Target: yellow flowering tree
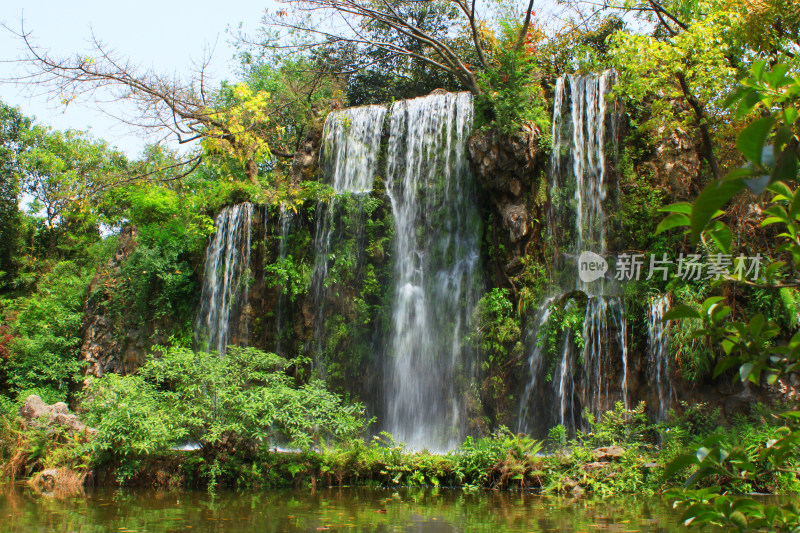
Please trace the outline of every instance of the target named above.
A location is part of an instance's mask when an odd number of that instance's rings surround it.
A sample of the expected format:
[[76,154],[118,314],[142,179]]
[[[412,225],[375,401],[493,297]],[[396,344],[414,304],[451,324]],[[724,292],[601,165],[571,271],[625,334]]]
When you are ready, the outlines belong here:
[[266,130],[272,125],[268,114],[270,95],[267,91],[254,92],[248,85],[239,83],[233,86],[229,92],[228,103],[216,110],[208,110],[209,119],[208,126],[202,141],[203,148],[210,154],[220,154],[242,166],[248,179],[255,184],[258,173],[258,164],[269,158],[271,154],[268,144]]

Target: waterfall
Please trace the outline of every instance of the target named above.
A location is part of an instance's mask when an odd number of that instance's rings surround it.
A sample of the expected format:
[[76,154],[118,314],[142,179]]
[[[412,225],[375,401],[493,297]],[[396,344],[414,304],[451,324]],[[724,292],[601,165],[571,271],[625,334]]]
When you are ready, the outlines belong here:
[[465,146],[472,122],[472,98],[468,93],[433,95],[394,103],[390,110],[390,129],[387,159],[387,190],[394,217],[395,297],[386,371],[386,406],[388,431],[411,447],[438,450],[450,449],[464,437],[464,408],[456,389],[457,378],[469,375],[472,358],[462,343],[465,327],[477,299],[480,222],[478,216],[475,183],[468,169]]
[[535,422],[546,423],[538,420],[531,420],[532,416],[538,413],[530,413],[530,403],[532,395],[538,391],[539,379],[541,368],[545,358],[544,348],[544,344],[538,336],[540,332],[548,322],[552,311],[553,297],[548,297],[540,307],[537,312],[533,328],[530,335],[533,344],[533,348],[528,359],[528,368],[531,378],[524,388],[520,404],[520,410],[518,418],[518,426],[517,431],[523,433],[530,433]]
[[[571,109],[570,118],[572,122],[572,174],[576,180],[575,197],[577,204],[575,225],[577,232],[575,251],[579,253],[585,250],[591,250],[602,256],[607,252],[607,247],[605,230],[606,222],[604,207],[606,196],[606,167],[605,146],[606,96],[611,88],[609,71],[597,76],[593,75],[583,76],[572,75],[568,76],[571,93]],[[599,290],[593,289],[601,294],[604,280],[600,279]],[[592,290],[584,282],[579,285],[586,290]]]
[[[285,206],[281,204],[279,215],[280,241],[279,245],[278,258],[279,265],[285,263],[287,259],[289,233],[293,223],[293,212]],[[287,298],[285,290],[281,290],[278,296],[275,324],[275,350],[277,354],[284,355],[282,345],[284,334],[285,309],[287,305]]]
[[[589,282],[579,279],[577,259],[582,252],[590,251],[604,258],[608,252],[606,235],[607,217],[605,211],[609,175],[606,151],[616,138],[615,124],[607,109],[606,98],[612,87],[614,73],[607,71],[599,74],[569,75],[557,79],[555,87],[552,127],[552,149],[549,173],[550,191],[550,208],[548,212],[548,239],[556,251],[550,269],[554,276],[550,281],[556,292],[586,295],[586,307],[581,335],[584,347],[576,346],[572,332],[566,330],[553,375],[551,405],[551,421],[573,429],[576,425],[576,394],[582,407],[597,415],[613,406],[615,399],[620,399],[628,406],[627,376],[628,372],[627,332],[624,301],[610,280],[603,278]],[[531,403],[536,395],[527,391],[522,397],[519,426],[531,428],[529,412],[547,410]],[[541,387],[541,364],[530,363],[531,376],[527,388]],[[529,361],[542,358],[539,345],[533,347]],[[622,379],[612,379],[617,362],[621,367]],[[554,300],[550,297],[541,307],[550,307]],[[566,306],[577,305],[570,296]],[[537,321],[546,315],[540,308]],[[537,322],[534,328],[539,330],[543,326]]]
[[372,190],[376,170],[384,119],[387,111],[385,106],[371,105],[332,111],[327,117],[323,128],[321,162],[321,167],[325,178],[330,180],[330,184],[336,193],[364,193]]
[[[553,186],[566,186],[574,191],[574,210],[570,212],[567,206],[553,203],[550,208],[562,211],[550,217],[554,221],[574,216],[574,241],[569,247],[573,259],[586,250],[605,257],[607,252],[605,204],[608,178],[606,155],[606,147],[611,140],[607,134],[606,122],[608,118],[606,98],[611,89],[613,74],[607,71],[599,74],[571,75],[558,79],[553,122],[553,143],[560,148],[553,151],[551,158],[551,174]],[[580,398],[583,406],[597,416],[604,410],[613,407],[607,366],[611,364],[611,356],[616,350],[623,370],[621,382],[614,385],[627,409],[627,329],[622,297],[613,294],[613,289],[605,277],[586,283],[579,278],[576,263],[573,278],[574,287],[588,296],[582,334],[583,339]],[[576,377],[572,376],[576,352],[567,334],[562,359],[557,399],[561,413],[559,423],[574,427],[574,416],[567,420],[566,413],[572,409],[572,388],[566,385],[575,381]]]
[[341,210],[345,207],[341,197],[349,195],[362,196],[372,190],[376,172],[384,121],[387,110],[385,106],[373,105],[333,111],[327,116],[323,130],[320,164],[322,176],[331,186],[335,194],[330,200],[318,203],[316,208],[317,218],[315,240],[315,258],[311,287],[315,305],[315,336],[317,368],[321,375],[325,375],[325,366],[320,360],[324,345],[325,323],[329,309],[328,303],[339,296],[331,293],[329,274],[335,249],[348,237],[360,242],[356,252],[358,256],[351,262],[357,270],[363,258],[363,216],[346,225],[341,223]]
[[246,345],[248,338],[248,321],[241,316],[247,311],[253,205],[248,202],[224,208],[215,219],[216,232],[207,248],[199,318],[197,323],[195,337],[200,344],[207,351],[215,350],[221,355],[225,353],[227,346],[231,344]]
[[668,346],[669,332],[669,323],[663,321],[664,315],[669,308],[669,297],[664,294],[650,301],[647,315],[648,337],[648,374],[651,381],[655,386],[658,394],[658,403],[657,420],[661,421],[666,420],[667,413],[671,406],[671,401],[674,393],[669,362]]
[[[584,340],[581,397],[582,405],[588,408],[597,417],[604,411],[613,407],[612,397],[618,392],[626,409],[628,408],[627,379],[628,370],[627,329],[623,299],[618,296],[597,295],[588,298],[582,336]],[[607,371],[611,354],[618,355],[622,368],[622,377],[616,390],[611,391]]]

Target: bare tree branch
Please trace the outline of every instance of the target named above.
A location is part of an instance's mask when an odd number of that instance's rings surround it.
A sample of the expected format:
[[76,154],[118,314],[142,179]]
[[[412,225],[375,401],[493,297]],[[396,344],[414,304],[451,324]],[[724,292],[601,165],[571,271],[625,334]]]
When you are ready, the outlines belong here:
[[[299,16],[289,19],[286,10],[265,14],[263,21],[266,26],[294,32],[301,32],[322,37],[322,41],[310,44],[287,45],[281,42],[269,45],[278,48],[312,48],[346,43],[386,52],[392,57],[406,57],[427,64],[452,75],[461,82],[466,89],[477,95],[481,93],[474,68],[466,63],[462,54],[454,49],[444,34],[433,34],[412,17],[405,15],[401,8],[431,3],[415,0],[285,0]],[[454,4],[463,16],[464,26],[468,30],[479,68],[484,70],[490,67],[481,39],[479,28],[482,22],[477,14],[475,0],[447,0]],[[328,23],[320,27],[309,24],[306,16],[313,13],[320,13]],[[384,29],[398,39],[384,39],[377,37],[378,33],[366,31],[376,27]],[[530,23],[529,12],[524,32]],[[407,43],[415,45],[413,50]]]

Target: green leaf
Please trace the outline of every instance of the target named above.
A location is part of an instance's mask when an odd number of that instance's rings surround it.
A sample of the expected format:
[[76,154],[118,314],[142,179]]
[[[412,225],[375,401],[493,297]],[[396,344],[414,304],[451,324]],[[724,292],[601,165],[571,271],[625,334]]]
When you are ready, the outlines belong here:
[[747,94],[753,90],[743,86],[739,86],[726,97],[723,104],[727,108],[731,108],[735,103],[741,99]]
[[787,264],[783,261],[777,261],[768,265],[765,270],[764,275],[766,279],[770,279],[774,277],[777,272]]
[[798,165],[797,154],[787,146],[781,153],[772,172],[771,176],[772,180],[796,180],[798,173]]
[[763,314],[755,314],[750,320],[748,324],[748,329],[751,335],[755,337],[763,330],[765,324],[765,320]]
[[792,201],[791,202],[789,213],[790,217],[794,220],[800,212],[800,193],[790,197]]
[[779,223],[785,223],[785,220],[781,218],[777,217],[768,217],[762,221],[760,225],[761,227],[765,227],[772,224]]
[[689,466],[697,464],[699,462],[695,454],[685,454],[677,457],[666,466],[664,472],[664,477],[668,479],[674,476],[675,474]]
[[789,223],[789,217],[787,212],[782,206],[778,205],[773,205],[763,211],[765,214],[780,218],[783,221]]
[[710,233],[711,237],[725,255],[730,253],[733,235],[729,227],[723,223],[719,222],[717,226]]
[[770,184],[767,188],[770,191],[778,195],[782,195],[787,198],[791,198],[793,194],[791,190],[787,184],[780,181],[777,181]]
[[722,207],[736,194],[745,188],[744,180],[738,179],[725,181],[715,181],[706,186],[697,198],[692,206],[691,229],[691,240],[692,244],[696,244],[701,234],[715,213]]
[[773,88],[778,89],[786,85],[787,81],[791,81],[785,76],[789,69],[788,65],[784,63],[779,63],[774,66],[772,70],[770,79],[770,83]]
[[655,234],[658,235],[666,231],[675,227],[689,226],[691,222],[689,218],[685,214],[677,213],[673,213],[664,218],[657,227]]
[[774,146],[781,149],[785,148],[786,143],[788,143],[794,135],[794,133],[792,129],[786,126],[780,126],[775,134],[773,141]]
[[703,312],[708,313],[711,308],[716,304],[724,300],[725,298],[721,296],[714,296],[705,299],[702,304]]
[[672,308],[664,314],[664,321],[676,319],[694,318],[698,319],[702,317],[699,311],[693,308],[686,305],[681,304]]
[[742,512],[737,510],[731,514],[729,518],[730,522],[738,528],[744,530],[747,526],[747,520],[745,516]]
[[752,109],[756,105],[761,101],[761,96],[757,91],[753,90],[750,92],[748,92],[740,102],[737,108],[736,113],[737,118],[741,118],[748,114]]
[[658,209],[659,211],[664,212],[681,213],[687,215],[691,215],[692,209],[692,204],[688,202],[677,202]]
[[762,78],[766,64],[766,61],[762,60],[758,60],[753,63],[751,67],[751,72],[754,79],[760,81]]
[[760,165],[762,161],[762,153],[768,135],[775,122],[774,118],[770,116],[755,121],[742,130],[737,139],[737,148],[744,154],[747,159]]
[[739,363],[740,359],[736,357],[727,357],[720,360],[717,364],[714,369],[713,375],[714,379],[729,369],[735,366]]

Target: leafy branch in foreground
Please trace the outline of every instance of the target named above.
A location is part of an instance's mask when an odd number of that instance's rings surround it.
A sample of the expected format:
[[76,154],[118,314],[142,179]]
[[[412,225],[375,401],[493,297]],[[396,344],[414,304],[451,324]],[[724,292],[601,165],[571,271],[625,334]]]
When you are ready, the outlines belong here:
[[[770,207],[764,210],[761,226],[781,227],[776,233],[781,242],[773,251],[781,256],[763,269],[758,285],[774,289],[800,286],[800,194],[798,168],[800,153],[798,109],[800,102],[800,76],[784,63],[767,70],[764,62],[756,62],[750,75],[725,103],[740,116],[755,111],[762,115],[739,133],[737,146],[748,162],[747,166],[709,184],[692,204],[677,204],[667,209],[674,213],[663,221],[660,230],[687,225],[693,245],[709,236],[723,252],[730,253],[732,231],[718,218],[722,209],[733,196],[747,188],[757,194],[766,191],[773,193]],[[724,352],[713,371],[716,378],[734,367],[739,380],[746,383],[772,385],[788,374],[800,371],[800,331],[789,337],[777,325],[760,314],[741,320],[733,320],[733,310],[721,295],[705,299],[700,310],[681,305],[665,315],[665,319],[700,319],[704,325],[694,334],[719,344]],[[668,467],[666,475],[673,475],[687,468],[692,472],[686,483],[687,488],[703,484],[725,484],[731,488],[760,486],[764,479],[782,475],[797,476],[800,459],[800,411],[790,411],[780,415],[784,425],[777,428],[771,438],[756,449],[743,449],[718,436],[709,437],[697,450],[677,457]],[[782,505],[729,495],[717,486],[688,490],[675,490],[668,492],[684,510],[685,524],[712,524],[739,531],[800,531],[800,507],[796,502]],[[728,276],[729,281],[742,283],[741,277]]]

